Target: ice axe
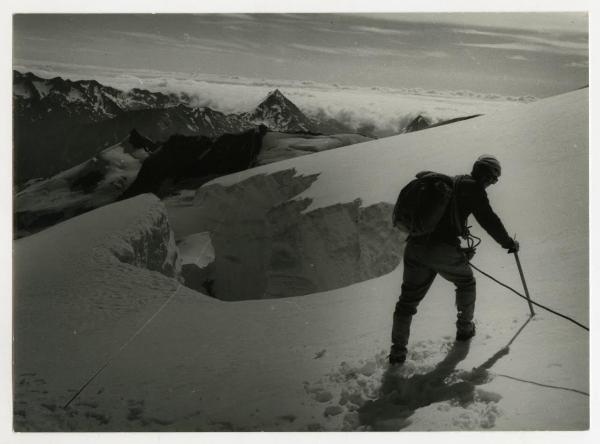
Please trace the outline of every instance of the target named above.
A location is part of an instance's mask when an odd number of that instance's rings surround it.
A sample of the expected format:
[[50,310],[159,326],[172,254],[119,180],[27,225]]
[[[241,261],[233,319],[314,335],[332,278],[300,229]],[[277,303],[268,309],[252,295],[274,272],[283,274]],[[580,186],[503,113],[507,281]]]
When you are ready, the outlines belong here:
[[[530,315],[532,318],[535,314],[526,282],[521,264],[516,247],[515,249],[509,250],[509,253],[513,253],[515,258],[518,269],[523,286],[524,290],[528,303],[530,311]],[[516,233],[514,238],[516,241]]]
[[532,300],[529,294],[521,264],[515,247],[515,249],[509,249],[508,253],[515,253],[515,258],[522,282],[526,295],[522,294],[510,286],[500,281],[490,274],[477,267],[473,263],[469,262],[471,267],[498,284],[514,293],[518,296],[528,301],[530,312],[529,322],[535,315],[533,308],[534,305],[553,314],[569,321],[589,332],[589,327],[566,315],[541,304]]

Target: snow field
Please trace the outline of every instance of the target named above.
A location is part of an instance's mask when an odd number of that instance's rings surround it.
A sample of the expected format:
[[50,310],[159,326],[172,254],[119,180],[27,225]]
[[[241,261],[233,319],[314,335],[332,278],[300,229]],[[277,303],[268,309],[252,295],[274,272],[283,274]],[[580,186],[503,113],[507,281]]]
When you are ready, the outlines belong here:
[[46,414],[52,414],[119,348],[178,287],[179,282],[162,274],[176,275],[179,265],[175,244],[161,203],[153,196],[146,195],[96,210],[16,242],[14,252],[15,276],[14,329],[15,343],[15,411],[24,413],[15,417],[17,428],[59,430],[62,426],[52,421],[46,423]]
[[314,136],[306,135],[293,135],[282,133],[272,132],[268,132],[263,139],[261,151],[257,159],[257,165],[263,165],[295,157],[302,156],[312,152],[318,152],[352,144],[363,142],[372,139],[356,134],[343,134]]

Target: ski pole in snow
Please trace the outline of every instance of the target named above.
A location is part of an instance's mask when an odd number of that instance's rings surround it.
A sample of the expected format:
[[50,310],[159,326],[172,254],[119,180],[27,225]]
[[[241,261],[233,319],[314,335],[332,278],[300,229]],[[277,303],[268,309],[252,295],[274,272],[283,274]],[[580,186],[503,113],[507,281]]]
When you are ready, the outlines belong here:
[[516,262],[524,289],[525,293],[528,303],[530,311],[530,312],[532,318],[535,314],[531,300],[527,285],[525,279],[521,264],[519,258],[517,251],[514,251],[513,253],[515,257]]

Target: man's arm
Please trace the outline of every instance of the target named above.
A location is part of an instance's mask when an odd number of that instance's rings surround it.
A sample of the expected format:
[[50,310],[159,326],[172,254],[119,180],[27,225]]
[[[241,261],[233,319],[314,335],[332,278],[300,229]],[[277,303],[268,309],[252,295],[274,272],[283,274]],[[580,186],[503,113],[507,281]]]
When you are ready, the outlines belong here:
[[516,243],[510,236],[499,218],[492,209],[491,207],[485,191],[479,198],[473,210],[473,214],[478,222],[494,240],[500,244],[504,249],[513,249],[516,247]]

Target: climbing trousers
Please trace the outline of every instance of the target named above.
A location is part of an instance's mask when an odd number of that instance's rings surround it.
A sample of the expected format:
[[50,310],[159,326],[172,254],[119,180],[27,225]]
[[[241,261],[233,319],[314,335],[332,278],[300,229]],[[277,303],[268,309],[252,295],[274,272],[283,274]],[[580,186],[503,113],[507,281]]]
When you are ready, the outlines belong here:
[[404,251],[404,271],[400,297],[395,307],[392,332],[392,350],[398,353],[405,353],[410,333],[410,327],[413,315],[417,312],[417,307],[428,291],[437,274],[456,285],[455,302],[457,309],[457,328],[469,326],[472,320],[474,312],[476,295],[476,285],[472,270],[465,256],[457,246],[438,242],[415,242],[409,240]]

